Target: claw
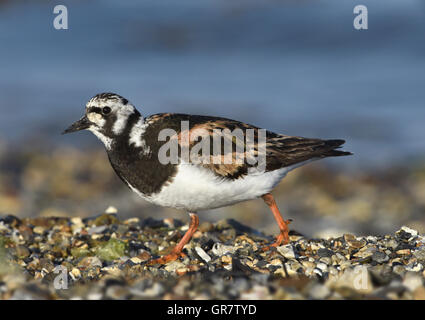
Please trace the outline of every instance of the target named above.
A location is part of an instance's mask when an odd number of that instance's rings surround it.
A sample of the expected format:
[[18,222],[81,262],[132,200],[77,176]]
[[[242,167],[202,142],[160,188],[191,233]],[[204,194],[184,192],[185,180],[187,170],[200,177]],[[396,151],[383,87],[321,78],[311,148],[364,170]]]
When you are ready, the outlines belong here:
[[159,258],[150,260],[147,263],[147,265],[151,266],[157,264],[165,264],[176,260],[182,257],[187,256],[182,252],[178,252],[174,251],[169,254],[163,256]]
[[191,222],[190,223],[189,228],[188,230],[180,241],[177,245],[172,251],[172,252],[159,258],[155,259],[153,259],[147,262],[147,265],[164,264],[168,263],[169,262],[174,261],[181,257],[184,257],[185,255],[182,251],[184,247],[188,242],[189,241],[196,230],[199,224],[199,220],[197,215],[193,213],[190,213]]

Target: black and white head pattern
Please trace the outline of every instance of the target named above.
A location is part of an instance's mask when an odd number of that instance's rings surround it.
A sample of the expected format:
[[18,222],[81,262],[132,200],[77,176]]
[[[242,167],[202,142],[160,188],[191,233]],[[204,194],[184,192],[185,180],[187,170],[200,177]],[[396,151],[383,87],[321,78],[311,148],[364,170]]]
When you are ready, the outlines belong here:
[[118,94],[110,93],[102,93],[96,95],[87,102],[86,107],[86,115],[91,124],[88,129],[96,135],[104,144],[107,149],[111,148],[113,143],[122,138],[127,138],[129,144],[135,144],[136,147],[142,147],[143,143],[141,136],[144,130],[144,123],[143,118],[133,105],[126,99]]

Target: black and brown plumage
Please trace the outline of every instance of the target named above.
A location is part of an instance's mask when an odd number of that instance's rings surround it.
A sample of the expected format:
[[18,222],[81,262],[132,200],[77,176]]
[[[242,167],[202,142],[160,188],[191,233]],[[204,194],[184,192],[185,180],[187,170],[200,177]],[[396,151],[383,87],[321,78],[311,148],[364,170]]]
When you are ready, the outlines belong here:
[[144,199],[158,205],[185,210],[190,214],[191,221],[189,229],[182,239],[169,255],[151,261],[151,263],[164,263],[178,258],[182,253],[183,247],[190,239],[199,224],[198,211],[231,205],[236,203],[261,197],[270,208],[278,224],[280,232],[276,240],[271,246],[277,246],[288,242],[289,222],[282,218],[271,192],[287,173],[297,167],[311,161],[327,157],[343,156],[352,154],[338,149],[346,142],[342,140],[326,140],[297,137],[276,133],[234,120],[216,117],[169,113],[157,114],[144,118],[128,100],[116,94],[105,93],[94,96],[87,104],[85,116],[67,129],[65,133],[86,129],[92,132],[104,143],[112,167],[125,184]]

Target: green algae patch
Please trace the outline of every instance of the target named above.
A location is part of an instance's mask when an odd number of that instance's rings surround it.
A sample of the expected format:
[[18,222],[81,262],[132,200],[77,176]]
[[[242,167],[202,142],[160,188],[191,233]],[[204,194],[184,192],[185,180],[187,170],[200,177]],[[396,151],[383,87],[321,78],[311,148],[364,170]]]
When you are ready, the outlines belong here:
[[123,256],[125,255],[126,249],[126,243],[117,239],[111,238],[110,240],[98,246],[95,251],[96,252],[96,256],[103,260],[108,261],[112,261],[118,259]]
[[88,249],[84,248],[80,248],[76,247],[78,248],[73,248],[71,249],[71,253],[72,257],[77,258],[82,258],[93,254]]
[[6,246],[5,248],[6,243],[6,239],[4,237],[0,236],[0,263],[1,265],[2,261],[4,261],[6,254]]
[[118,218],[115,215],[111,214],[106,214],[106,213],[99,216],[93,221],[93,225],[98,226],[116,224],[120,223],[119,222]]
[[2,236],[0,236],[0,277],[9,274],[14,273],[17,269],[15,265],[11,263],[11,259],[7,245],[10,244],[11,240],[6,237]]
[[0,236],[0,263],[4,262],[6,258],[9,249],[8,248],[8,247],[11,243],[12,242],[9,238],[2,236]]

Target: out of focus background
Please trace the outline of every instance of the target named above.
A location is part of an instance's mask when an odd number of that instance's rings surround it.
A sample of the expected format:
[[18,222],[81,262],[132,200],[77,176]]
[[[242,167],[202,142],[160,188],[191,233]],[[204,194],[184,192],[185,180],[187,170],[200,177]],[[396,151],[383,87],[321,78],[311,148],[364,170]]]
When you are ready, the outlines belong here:
[[[151,206],[132,193],[115,177],[101,143],[89,132],[61,137],[60,132],[83,114],[86,101],[97,93],[107,91],[119,93],[132,101],[144,115],[162,112],[178,112],[228,117],[286,134],[323,138],[341,138],[347,140],[345,149],[353,152],[355,156],[323,160],[292,172],[276,191],[277,200],[285,218],[294,219],[291,228],[310,237],[332,235],[352,232],[360,235],[393,232],[404,223],[425,233],[425,4],[424,0],[302,1],[271,0],[255,1],[248,0],[110,1],[60,1],[68,10],[69,30],[56,30],[53,26],[55,1],[0,1],[0,215],[12,214],[19,217],[38,216],[92,216],[102,213],[109,206],[117,207],[119,217],[187,218],[185,214],[174,210]],[[200,219],[212,221],[231,217],[270,235],[277,231],[272,215],[260,200],[202,213]],[[359,4],[366,5],[369,13],[369,30],[355,30],[353,8]]]

